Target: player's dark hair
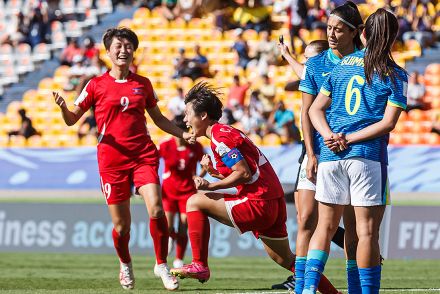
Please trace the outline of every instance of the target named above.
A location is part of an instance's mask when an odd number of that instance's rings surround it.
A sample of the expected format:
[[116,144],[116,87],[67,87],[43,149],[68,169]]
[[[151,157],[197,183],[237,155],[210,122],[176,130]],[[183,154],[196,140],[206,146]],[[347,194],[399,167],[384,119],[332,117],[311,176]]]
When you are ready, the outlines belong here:
[[394,84],[394,82],[397,75],[396,70],[397,68],[406,71],[396,64],[391,54],[391,49],[398,33],[399,27],[398,21],[394,14],[380,7],[378,10],[369,16],[366,22],[365,33],[366,41],[366,49],[364,61],[364,67],[366,79],[368,84],[371,84],[375,71],[379,76],[379,77],[383,82],[388,75]]
[[319,53],[325,50],[329,49],[329,44],[327,40],[313,40],[307,45],[313,47],[314,50]]
[[187,131],[190,129],[184,121],[184,115],[178,115],[176,116],[175,116],[173,120],[172,120],[175,125],[181,129],[185,131]]
[[107,30],[103,37],[103,42],[106,49],[107,51],[110,48],[113,38],[122,39],[126,39],[133,44],[134,50],[138,50],[137,49],[139,45],[139,41],[137,36],[133,31],[129,29],[124,27],[119,27],[121,28],[111,28]]
[[363,27],[363,21],[359,11],[357,5],[351,1],[347,1],[346,3],[335,8],[331,13],[332,14],[336,15],[341,18],[355,27],[353,28],[344,23],[349,29],[351,31],[357,30],[357,34],[355,36],[353,40],[354,45],[359,49],[364,48],[360,38],[360,32]]
[[193,110],[197,114],[201,114],[202,112],[206,112],[209,118],[215,121],[217,121],[221,118],[222,114],[222,109],[223,105],[218,96],[222,94],[219,90],[213,87],[205,82],[199,82],[189,90],[185,97],[185,104],[192,103]]

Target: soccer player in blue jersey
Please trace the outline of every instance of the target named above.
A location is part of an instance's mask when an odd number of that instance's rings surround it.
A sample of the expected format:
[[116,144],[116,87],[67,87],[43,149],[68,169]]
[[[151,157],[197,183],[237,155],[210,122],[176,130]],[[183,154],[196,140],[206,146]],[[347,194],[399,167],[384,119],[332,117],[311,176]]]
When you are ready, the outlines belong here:
[[[342,57],[350,54],[363,47],[360,37],[360,32],[363,27],[363,22],[357,6],[350,1],[334,9],[330,14],[327,25],[327,37],[330,48],[307,61],[301,77],[299,90],[303,92],[302,102],[301,123],[304,142],[305,154],[300,170],[297,186],[298,194],[296,201],[298,213],[298,230],[296,248],[297,260],[296,258],[295,272],[296,278],[295,293],[301,293],[304,286],[304,277],[306,258],[310,239],[316,227],[318,218],[318,204],[315,198],[315,186],[320,146],[324,144],[322,139],[312,126],[308,113],[310,107],[317,95],[322,84],[328,77],[333,69],[340,61]],[[345,246],[347,261],[347,273],[350,292],[360,292],[360,284],[356,264],[356,253],[357,237],[354,229],[345,233]],[[348,208],[344,218],[344,223],[355,223],[353,210]]]
[[[406,107],[407,73],[396,64],[391,55],[391,48],[398,32],[398,21],[393,14],[384,9],[379,9],[367,19],[364,33],[366,40],[366,49],[347,56],[334,68],[330,76],[323,84],[319,95],[309,110],[312,124],[322,136],[326,145],[321,148],[317,177],[316,198],[319,202],[319,221],[311,240],[307,257],[304,293],[314,293],[327,259],[330,247],[330,240],[338,225],[345,206],[350,205],[354,206],[356,221],[356,230],[359,238],[357,256],[362,293],[379,293],[381,272],[379,240],[379,229],[389,194],[387,171],[387,148],[389,133],[394,129],[400,114]],[[326,111],[330,106],[330,112],[327,116]]]

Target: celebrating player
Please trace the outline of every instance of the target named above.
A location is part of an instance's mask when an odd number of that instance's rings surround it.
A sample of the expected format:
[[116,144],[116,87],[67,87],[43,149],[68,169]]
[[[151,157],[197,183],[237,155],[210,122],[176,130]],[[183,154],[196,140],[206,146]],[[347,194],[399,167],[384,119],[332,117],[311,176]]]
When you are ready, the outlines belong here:
[[150,217],[150,230],[153,240],[156,259],[154,274],[162,279],[166,289],[173,290],[178,289],[178,280],[170,274],[167,264],[168,240],[168,225],[162,206],[158,174],[159,154],[147,131],[145,113],[145,109],[156,125],[166,132],[194,143],[195,138],[190,134],[180,129],[162,115],[157,105],[157,98],[149,79],[130,72],[129,67],[133,59],[133,55],[139,44],[138,38],[134,32],[125,28],[111,28],[103,35],[103,42],[108,56],[112,63],[112,68],[101,76],[91,79],[75,102],[74,110],[69,110],[63,98],[57,93],[53,93],[55,101],[61,109],[63,118],[66,124],[70,126],[76,123],[79,119],[90,107],[94,107],[99,136],[98,138],[97,155],[102,190],[105,197],[114,227],[112,234],[115,248],[120,260],[120,284],[125,289],[133,289],[135,282],[128,245],[130,237],[130,228],[131,222],[130,207],[131,185],[133,184],[144,200]]
[[[204,282],[210,278],[210,271],[208,265],[208,248],[210,233],[209,216],[228,226],[236,228],[239,233],[250,231],[263,242],[265,250],[272,259],[287,270],[294,271],[295,256],[290,250],[286,226],[286,206],[282,187],[270,163],[257,147],[240,131],[230,126],[218,123],[222,113],[222,103],[218,97],[219,92],[205,83],[199,83],[192,88],[185,97],[185,121],[191,126],[196,137],[205,136],[211,140],[211,146],[216,162],[216,169],[214,169],[211,161],[206,157],[202,161],[202,165],[207,172],[220,180],[216,182],[210,182],[200,177],[195,178],[196,188],[202,191],[190,197],[187,203],[188,230],[193,254],[193,259],[192,263],[176,269],[172,269],[170,273],[183,278],[193,278]],[[324,293],[337,293],[334,287],[327,281],[321,281],[320,291]],[[236,187],[238,191],[236,195],[211,192],[220,189],[232,188]]]
[[[389,133],[394,129],[400,114],[406,107],[407,76],[405,71],[395,63],[391,55],[391,48],[398,32],[398,21],[392,13],[384,9],[379,9],[367,19],[364,34],[366,38],[366,49],[347,56],[333,69],[332,73],[322,86],[320,93],[310,109],[310,115],[313,125],[324,138],[326,146],[322,146],[317,177],[316,198],[319,202],[319,222],[311,240],[307,257],[304,293],[314,293],[318,284],[320,275],[324,269],[330,247],[330,239],[337,227],[345,206],[353,204],[356,218],[356,231],[359,238],[357,257],[362,293],[379,293],[381,273],[379,239],[379,230],[389,193],[387,170],[387,148]],[[325,111],[330,106],[330,114],[326,117]]]
[[[188,241],[187,230],[186,204],[189,197],[197,192],[193,179],[196,174],[197,162],[201,161],[204,154],[203,146],[199,143],[189,144],[181,138],[172,137],[166,140],[159,145],[159,152],[164,161],[164,169],[162,187],[162,196],[163,206],[167,219],[170,236],[168,248],[170,253],[175,241],[176,245],[176,257],[173,263],[173,267],[177,268],[183,266],[183,260]],[[184,131],[188,131],[188,128],[183,120],[183,116],[175,116],[173,122]],[[177,233],[174,229],[174,218],[177,213],[179,217],[179,223]],[[200,175],[201,178],[207,173],[203,169]]]

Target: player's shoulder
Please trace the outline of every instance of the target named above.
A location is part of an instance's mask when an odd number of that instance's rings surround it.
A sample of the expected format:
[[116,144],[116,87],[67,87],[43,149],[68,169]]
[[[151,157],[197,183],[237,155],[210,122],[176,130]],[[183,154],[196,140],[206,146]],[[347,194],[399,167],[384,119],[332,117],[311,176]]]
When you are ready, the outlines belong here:
[[238,135],[239,135],[240,132],[236,129],[229,125],[228,125],[217,123],[218,124],[214,124],[212,128],[212,135],[216,137],[217,138],[232,138]]
[[324,50],[317,55],[312,57],[307,60],[306,65],[317,65],[322,64],[322,60],[326,58],[328,53],[326,52],[329,50]]
[[151,83],[150,79],[144,76],[134,73],[132,75],[132,79],[141,83],[146,84],[151,84]]

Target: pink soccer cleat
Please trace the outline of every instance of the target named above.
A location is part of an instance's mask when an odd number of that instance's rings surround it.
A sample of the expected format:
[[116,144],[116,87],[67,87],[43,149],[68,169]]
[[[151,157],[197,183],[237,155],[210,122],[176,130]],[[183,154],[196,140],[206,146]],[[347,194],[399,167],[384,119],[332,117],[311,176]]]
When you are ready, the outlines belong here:
[[210,276],[210,272],[209,267],[206,267],[200,264],[193,262],[190,264],[185,265],[180,268],[175,268],[171,269],[170,273],[175,276],[181,278],[181,279],[186,278],[198,279],[200,281],[199,282],[203,283],[209,280]]

